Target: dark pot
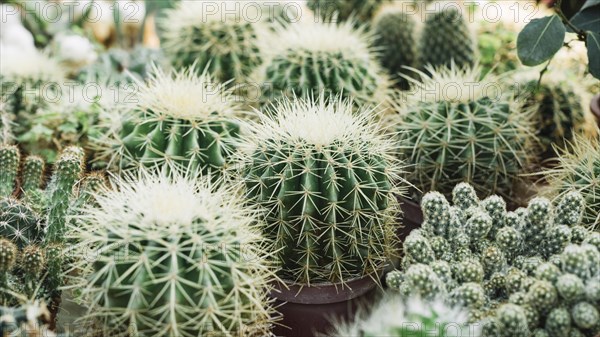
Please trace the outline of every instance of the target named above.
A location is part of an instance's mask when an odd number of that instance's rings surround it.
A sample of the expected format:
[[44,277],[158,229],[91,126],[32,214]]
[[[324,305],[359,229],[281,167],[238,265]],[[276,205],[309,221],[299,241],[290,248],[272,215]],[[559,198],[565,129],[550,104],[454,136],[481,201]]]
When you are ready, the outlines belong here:
[[60,305],[62,301],[62,300],[61,296],[56,296],[51,299],[49,304],[48,306],[49,316],[49,320],[46,322],[44,322],[48,325],[48,329],[52,331],[57,331],[57,319],[58,313],[60,310]]
[[600,127],[600,94],[599,94],[595,96],[594,96],[591,102],[590,107],[593,114],[595,115],[597,123]]
[[423,222],[423,214],[420,205],[410,200],[400,197],[399,201],[401,205],[402,215],[402,226],[400,226],[397,233],[399,238],[401,242],[409,235],[411,231],[415,229],[420,228]]
[[295,337],[312,337],[329,332],[333,326],[332,322],[346,321],[355,318],[358,308],[368,308],[374,302],[378,288],[377,283],[369,276],[349,280],[345,285],[329,283],[317,284],[310,286],[303,286],[291,283],[277,284],[271,296],[276,299],[275,305],[283,317],[273,331],[276,336]]

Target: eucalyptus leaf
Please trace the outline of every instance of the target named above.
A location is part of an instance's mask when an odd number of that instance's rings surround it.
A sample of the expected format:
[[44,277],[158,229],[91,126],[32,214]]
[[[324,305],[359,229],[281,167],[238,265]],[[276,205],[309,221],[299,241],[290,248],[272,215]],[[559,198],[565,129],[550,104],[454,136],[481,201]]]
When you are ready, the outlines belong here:
[[587,32],[587,46],[589,62],[589,70],[592,75],[598,79],[600,79],[600,34],[593,32]]
[[558,15],[553,15],[538,19],[534,19],[526,25],[519,35],[517,41],[517,46],[518,56],[522,63],[527,66],[536,66],[548,60],[562,47],[566,33],[566,28]]

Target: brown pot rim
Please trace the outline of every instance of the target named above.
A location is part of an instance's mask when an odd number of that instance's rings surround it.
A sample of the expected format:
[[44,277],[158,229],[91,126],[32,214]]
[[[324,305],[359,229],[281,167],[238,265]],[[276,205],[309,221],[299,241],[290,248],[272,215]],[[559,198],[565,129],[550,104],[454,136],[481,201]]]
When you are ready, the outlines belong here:
[[351,279],[345,282],[335,283],[326,282],[313,284],[309,285],[296,283],[291,281],[283,280],[274,284],[274,288],[270,295],[280,301],[285,302],[301,304],[329,304],[347,301],[363,295],[370,291],[379,285],[377,281],[383,274],[383,268],[376,273]]

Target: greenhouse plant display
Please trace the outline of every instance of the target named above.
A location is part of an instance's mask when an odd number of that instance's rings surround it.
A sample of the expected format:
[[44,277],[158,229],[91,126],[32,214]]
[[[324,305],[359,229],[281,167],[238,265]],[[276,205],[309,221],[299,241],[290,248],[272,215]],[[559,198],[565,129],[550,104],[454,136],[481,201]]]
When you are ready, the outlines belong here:
[[600,337],[600,118],[598,69],[600,5],[597,0],[457,1],[411,0],[59,0],[0,0],[0,337],[327,337]]
[[[286,290],[274,296],[295,303],[305,303],[304,294],[311,294],[311,288],[332,284],[343,290],[353,281],[364,279],[370,280],[370,291],[378,282],[378,276],[394,253],[395,242],[393,221],[397,212],[396,194],[402,191],[394,186],[402,182],[400,176],[402,166],[393,155],[394,144],[378,133],[380,125],[373,120],[374,114],[368,110],[355,114],[351,102],[340,99],[328,99],[322,97],[294,102],[284,100],[261,117],[261,122],[253,126],[243,159],[242,180],[246,187],[248,200],[265,208],[267,220],[263,230],[268,239],[274,241],[276,255],[281,264],[280,276],[288,288],[295,289],[299,286],[297,293],[285,297]],[[362,294],[355,292],[348,298],[336,299],[340,302]],[[310,333],[310,327],[304,327],[305,333]],[[300,334],[299,330],[287,333]],[[340,290],[328,289],[335,293]]]

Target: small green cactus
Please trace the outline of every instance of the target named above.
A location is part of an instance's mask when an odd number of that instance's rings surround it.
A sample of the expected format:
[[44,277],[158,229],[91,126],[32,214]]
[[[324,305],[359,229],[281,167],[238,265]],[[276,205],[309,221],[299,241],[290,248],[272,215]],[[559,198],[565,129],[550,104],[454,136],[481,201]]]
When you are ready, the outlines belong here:
[[421,191],[435,190],[450,198],[454,185],[467,180],[478,192],[487,196],[491,193],[510,195],[513,190],[513,184],[519,180],[519,175],[533,158],[532,148],[535,144],[535,138],[532,127],[532,110],[523,109],[522,103],[514,100],[509,94],[504,92],[495,98],[489,96],[497,84],[491,76],[480,80],[480,68],[462,69],[453,67],[436,69],[430,68],[431,76],[418,72],[422,76],[421,81],[411,80],[415,89],[410,95],[401,95],[395,104],[398,114],[393,121],[393,128],[400,136],[400,145],[399,152],[401,159],[411,164],[408,179]]
[[223,170],[229,163],[230,157],[235,150],[234,143],[240,135],[240,124],[235,120],[243,114],[230,89],[225,89],[222,84],[212,82],[211,76],[205,72],[198,76],[192,67],[173,73],[167,73],[155,68],[155,72],[150,77],[147,84],[142,84],[137,95],[137,103],[128,110],[121,122],[105,137],[97,140],[98,146],[112,165],[125,169],[144,167],[151,167],[200,171],[204,174]]
[[423,66],[444,67],[456,66],[460,68],[472,66],[475,64],[476,56],[476,47],[472,32],[461,12],[451,6],[429,16],[426,20],[419,47],[419,54],[421,58],[419,63]]
[[0,149],[0,197],[7,197],[13,194],[15,190],[16,180],[19,168],[20,160],[20,152],[16,146],[2,146]]
[[89,271],[80,282],[84,298],[89,300],[88,318],[98,318],[108,330],[103,332],[105,336],[128,336],[127,329],[132,327],[142,336],[204,336],[212,333],[231,335],[269,335],[272,310],[267,295],[274,277],[273,265],[269,260],[268,244],[259,233],[260,222],[256,210],[242,207],[242,200],[230,189],[213,187],[210,177],[153,175],[141,174],[115,181],[116,189],[103,191],[97,195],[96,205],[86,206],[80,219],[84,226],[73,228],[73,235],[81,245],[84,254],[91,248],[101,253],[92,261],[82,261],[81,269]]
[[[506,337],[510,336],[595,337],[600,329],[598,318],[600,307],[600,250],[600,234],[585,229],[581,224],[585,202],[579,192],[571,192],[554,204],[544,197],[533,198],[527,207],[506,213],[506,203],[495,195],[479,202],[471,186],[463,183],[453,189],[453,206],[439,192],[429,192],[421,199],[425,221],[422,229],[411,232],[404,244],[403,271],[394,270],[386,285],[406,296],[417,294],[424,298],[437,298],[454,305],[459,304],[468,310],[469,320],[483,325],[486,336]],[[576,227],[578,239],[574,241],[572,233]],[[444,241],[446,252],[438,252]],[[490,232],[490,228],[496,229],[495,234]],[[446,230],[451,223],[451,231]]]
[[305,23],[277,29],[277,38],[269,48],[269,60],[265,64],[264,70],[260,72],[260,80],[265,83],[263,93],[263,100],[271,102],[283,96],[292,99],[298,97],[306,99],[319,96],[324,92],[327,97],[336,97],[351,98],[360,107],[365,104],[378,105],[385,101],[388,93],[389,82],[375,59],[370,46],[373,36],[361,28],[356,29],[349,23],[339,24]]
[[[175,8],[166,10],[163,20],[159,21],[159,25],[162,31],[161,37],[164,52],[175,68],[191,67],[194,63],[198,66],[195,70],[201,71],[206,68],[213,78],[221,82],[233,81],[237,83],[244,83],[255,69],[261,64],[263,59],[259,43],[259,37],[263,28],[259,23],[249,22],[250,18],[262,18],[262,14],[254,2],[251,6],[238,3],[219,2],[212,4],[202,1],[180,1]],[[245,12],[257,9],[256,13]]]
[[288,280],[304,284],[327,281],[343,283],[349,279],[372,274],[384,265],[395,247],[392,223],[398,208],[395,196],[399,191],[395,184],[403,185],[399,175],[402,166],[392,155],[393,143],[379,134],[380,125],[374,122],[371,111],[354,112],[350,102],[341,100],[327,100],[323,96],[314,100],[285,101],[274,107],[270,115],[261,115],[262,121],[252,127],[253,131],[246,146],[248,154],[243,154],[243,177],[249,201],[263,206],[267,213],[267,225],[264,229],[266,236],[275,242],[277,255],[283,266],[281,276]]
[[416,24],[415,20],[412,16],[402,12],[390,12],[382,15],[375,20],[374,31],[375,37],[373,41],[373,48],[378,52],[377,57],[380,63],[387,71],[392,80],[397,82],[397,86],[402,89],[408,89],[409,85],[408,81],[400,76],[401,74],[408,75],[406,67],[417,67],[417,49]]
[[519,30],[517,25],[500,20],[495,22],[491,20],[478,20],[477,35],[477,47],[480,56],[479,61],[483,68],[485,73],[491,72],[498,75],[519,69],[521,65],[517,55],[516,43]]
[[600,193],[600,186],[596,183],[600,177],[600,142],[597,138],[592,140],[582,136],[575,136],[569,150],[562,151],[558,158],[558,164],[555,168],[546,170],[545,175],[550,184],[549,192],[549,196],[557,198],[561,198],[575,191],[581,194],[586,205],[582,223],[586,225],[590,228],[597,228],[600,224],[600,198],[597,197]]
[[307,5],[314,13],[316,17],[326,22],[337,21],[355,20],[360,23],[368,23],[373,19],[380,8],[386,3],[392,1],[388,0],[308,0]]

